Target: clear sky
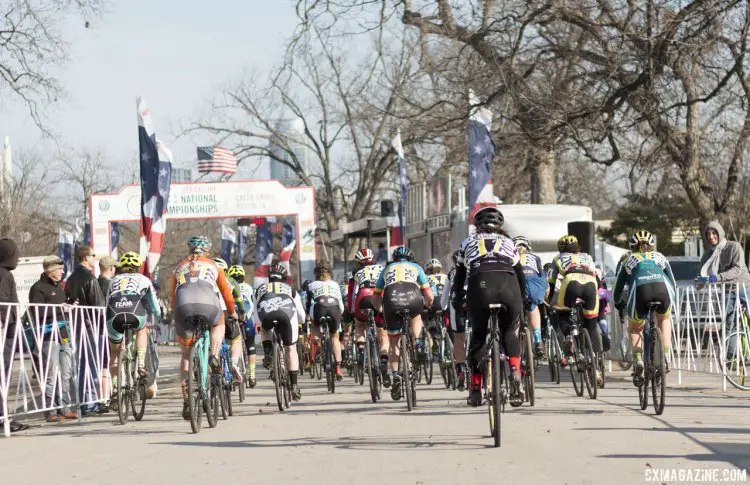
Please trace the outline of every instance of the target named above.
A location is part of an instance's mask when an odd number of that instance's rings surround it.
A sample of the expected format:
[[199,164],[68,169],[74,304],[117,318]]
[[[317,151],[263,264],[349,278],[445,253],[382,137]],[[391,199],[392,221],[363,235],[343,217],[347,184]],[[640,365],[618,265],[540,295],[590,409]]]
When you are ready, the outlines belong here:
[[[102,148],[117,163],[136,161],[138,147],[135,95],[142,95],[152,113],[157,136],[172,147],[178,167],[195,160],[195,144],[211,144],[214,140],[203,137],[174,139],[178,133],[208,107],[224,86],[246,73],[255,71],[263,77],[277,62],[296,25],[294,6],[290,0],[215,0],[211,2],[191,0],[111,0],[107,12],[99,19],[92,19],[90,28],[85,30],[83,19],[76,18],[66,23],[63,34],[71,43],[70,60],[59,75],[69,96],[53,108],[46,121],[64,146]],[[3,101],[0,105],[0,135],[9,134],[14,151],[40,145],[41,135],[21,103],[8,103],[8,92],[2,92]],[[54,146],[42,141],[43,149],[54,153]]]

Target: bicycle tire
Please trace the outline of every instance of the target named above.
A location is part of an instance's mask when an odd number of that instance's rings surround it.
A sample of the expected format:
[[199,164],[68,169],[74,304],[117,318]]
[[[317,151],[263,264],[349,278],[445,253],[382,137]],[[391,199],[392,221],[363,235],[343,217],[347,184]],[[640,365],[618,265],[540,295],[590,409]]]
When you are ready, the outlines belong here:
[[404,331],[400,338],[400,354],[402,374],[401,381],[402,379],[402,394],[405,395],[407,404],[407,410],[412,411],[414,405],[412,400],[413,396],[411,390],[413,383],[410,370],[410,357],[407,342],[408,337]]
[[[735,352],[731,359],[727,358],[728,362],[727,368],[724,375],[731,385],[739,390],[746,391],[750,391],[750,381],[747,376],[748,374],[748,366],[750,366],[750,336],[746,333],[745,328],[741,330],[736,330],[725,337],[723,349],[728,349],[732,340],[736,340],[736,345]],[[737,366],[736,371],[729,368],[733,364]]]
[[617,361],[617,363],[619,367],[622,371],[626,371],[630,369],[632,367],[633,363],[629,361]]
[[569,370],[573,383],[576,396],[581,397],[583,394],[584,389],[583,378],[578,370],[579,364],[577,354],[577,346],[575,345],[576,339],[574,339],[573,352],[568,360],[568,364]]
[[199,433],[202,425],[203,399],[203,393],[201,389],[201,374],[200,357],[197,352],[198,344],[194,344],[191,348],[189,355],[188,382],[188,400],[191,428],[193,433]]
[[590,399],[596,399],[598,392],[598,386],[596,377],[596,373],[598,369],[598,354],[594,351],[590,335],[587,329],[583,328],[581,330],[581,335],[583,343],[584,367],[584,372],[583,374],[587,392]]
[[212,382],[218,379],[219,385],[218,398],[222,420],[228,420],[228,406],[227,402],[229,398],[227,391],[227,382],[226,373],[228,372],[226,359],[222,352],[220,355],[220,359],[222,364],[222,375],[217,377],[212,378]]
[[[425,378],[425,383],[431,386],[434,374],[433,363],[433,357],[432,348],[424,350],[425,358],[422,364],[423,366]],[[427,345],[427,340],[425,337],[423,340],[423,347]],[[427,333],[423,328],[424,334],[426,338]]]
[[127,395],[129,391],[128,381],[129,369],[127,353],[127,345],[124,337],[121,343],[121,347],[119,359],[118,374],[117,404],[118,408],[118,417],[120,424],[124,425],[127,421],[129,412],[128,407],[129,400]]
[[648,378],[647,376],[648,372],[646,368],[644,368],[644,381],[642,385],[638,386],[639,400],[640,409],[645,410],[648,406]]
[[335,393],[335,378],[336,380],[335,369],[333,359],[332,340],[329,333],[326,333],[326,336],[324,344],[325,366],[326,374],[326,379],[328,387],[328,391],[331,393]]
[[278,341],[274,339],[273,348],[274,356],[272,360],[272,369],[274,377],[274,386],[279,412],[284,410],[282,393],[283,389],[281,380],[282,378],[281,360],[280,353],[281,350]]
[[370,389],[371,398],[374,404],[378,401],[377,384],[375,374],[372,363],[372,342],[368,336],[366,339],[366,346],[364,364],[367,371],[368,381]]
[[247,371],[246,360],[243,360],[243,362],[238,369],[238,373],[241,377],[241,382],[232,385],[238,387],[238,392],[239,402],[242,403],[244,402],[246,395],[246,387],[249,380],[247,375]]
[[491,388],[488,393],[489,401],[489,410],[491,434],[494,441],[494,447],[501,447],[501,416],[503,408],[502,401],[502,374],[500,358],[499,359],[500,349],[498,341],[493,339],[491,351],[491,361],[488,367],[489,375],[487,379],[487,383]]
[[651,380],[651,386],[654,410],[656,415],[663,415],[665,405],[666,383],[666,359],[664,355],[662,347],[660,330],[657,326],[652,329],[651,341],[651,361],[653,372]]
[[221,397],[222,390],[221,383],[218,376],[213,376],[209,374],[209,396],[208,400],[204,402],[206,405],[205,409],[207,416],[207,421],[210,428],[215,428],[218,424],[219,401]]
[[[417,362],[416,348],[412,339],[408,337],[407,342],[408,354],[410,357],[410,369],[413,376],[414,370],[420,368],[418,361]],[[412,376],[410,387],[412,399],[412,406],[413,408],[417,406],[416,389],[416,378]]]
[[233,416],[232,392],[235,385],[234,379],[233,377],[231,384],[225,387],[226,399],[227,409],[227,413],[229,417]]
[[457,378],[456,371],[455,362],[453,358],[453,344],[451,340],[447,336],[443,336],[444,352],[444,356],[443,358],[446,363],[446,368],[448,376],[448,381],[446,384],[446,388],[449,388],[455,391],[457,387]]
[[535,406],[535,362],[530,331],[528,327],[525,330],[525,336],[526,344],[525,348],[526,354],[525,365],[523,360],[521,364],[526,366],[524,373],[524,389],[528,402],[531,407]]
[[602,379],[602,383],[599,387],[603,389],[606,385],[606,371],[605,366],[606,368],[604,357],[602,353],[599,353],[598,358],[599,369],[601,376]]
[[146,389],[145,380],[137,376],[137,370],[131,365],[131,381],[133,385],[133,388],[130,393],[130,401],[131,409],[134,419],[138,422],[142,420],[145,414],[146,398]]

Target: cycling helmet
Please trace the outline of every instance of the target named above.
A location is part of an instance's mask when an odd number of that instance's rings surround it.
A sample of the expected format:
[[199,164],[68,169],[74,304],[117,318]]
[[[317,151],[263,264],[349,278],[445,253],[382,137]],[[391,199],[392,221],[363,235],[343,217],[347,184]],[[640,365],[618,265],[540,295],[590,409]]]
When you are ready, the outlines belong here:
[[395,261],[406,260],[410,261],[414,261],[415,257],[413,251],[406,246],[400,246],[393,250],[392,259]]
[[243,267],[239,265],[232,265],[227,271],[227,276],[231,277],[237,280],[244,280],[245,275],[245,271]]
[[566,252],[565,250],[569,245],[574,244],[578,244],[578,241],[576,237],[572,235],[564,235],[558,240],[557,247],[559,252]]
[[362,248],[357,251],[355,257],[355,261],[363,265],[367,264],[371,264],[373,260],[374,256],[373,251],[368,248]]
[[127,252],[120,257],[118,264],[120,268],[140,268],[142,265],[142,260],[139,254],[131,251],[132,252]]
[[306,292],[309,290],[309,286],[311,282],[310,280],[305,280],[302,285],[301,288],[301,290]]
[[191,254],[195,254],[204,255],[210,252],[212,247],[212,243],[208,238],[204,236],[196,235],[189,240],[187,244]]
[[650,247],[654,247],[657,243],[653,234],[645,230],[639,230],[632,235],[630,239],[630,248],[633,252],[642,245]]
[[473,224],[477,229],[494,230],[500,229],[504,223],[504,217],[500,211],[494,206],[481,207],[474,215]]
[[441,263],[438,259],[434,258],[429,260],[428,260],[425,265],[425,269],[429,271],[435,269],[439,270],[443,268],[442,267]]
[[277,264],[270,267],[269,272],[269,281],[279,281],[286,282],[287,280],[288,272],[286,268],[280,264]]
[[217,257],[218,258],[212,258],[213,260],[219,268],[225,272],[228,270],[228,266],[225,260]]
[[531,251],[531,248],[530,243],[526,237],[522,236],[518,236],[513,239],[514,244],[516,248],[522,248],[520,247],[526,248],[527,251]]

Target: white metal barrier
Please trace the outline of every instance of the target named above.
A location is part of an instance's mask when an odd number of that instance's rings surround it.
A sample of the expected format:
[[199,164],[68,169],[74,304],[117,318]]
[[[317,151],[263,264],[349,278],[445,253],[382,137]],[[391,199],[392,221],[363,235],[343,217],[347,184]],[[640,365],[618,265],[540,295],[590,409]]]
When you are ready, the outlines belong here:
[[108,375],[109,355],[108,337],[104,307],[92,307],[61,305],[18,304],[0,304],[0,392],[0,409],[5,437],[10,435],[9,420],[15,416],[62,410],[72,410],[78,413],[80,406],[104,402],[109,398],[110,388]]

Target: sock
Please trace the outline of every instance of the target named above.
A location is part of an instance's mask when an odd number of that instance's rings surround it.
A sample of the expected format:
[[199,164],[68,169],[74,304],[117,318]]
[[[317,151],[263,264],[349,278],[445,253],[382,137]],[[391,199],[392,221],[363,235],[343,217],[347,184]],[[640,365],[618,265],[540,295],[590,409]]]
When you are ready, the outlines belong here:
[[640,348],[634,348],[633,350],[633,354],[635,361],[641,361],[643,360],[642,355],[642,349]]
[[298,381],[298,371],[290,371],[289,373],[289,377],[291,385],[293,386],[297,385]]
[[269,339],[268,341],[262,341],[262,345],[264,353],[265,354],[270,356],[273,352],[273,347],[272,343]]
[[252,365],[248,364],[249,374],[249,376],[251,380],[255,380],[255,374],[256,368],[255,370],[255,365]]
[[115,374],[115,376],[112,376],[111,380],[112,384],[112,388],[113,392],[117,391],[118,383],[118,378]]
[[537,329],[532,329],[532,338],[534,343],[541,343],[541,328]]
[[662,348],[663,353],[667,362],[670,362],[671,356],[671,347],[667,345],[663,345]]
[[137,367],[138,369],[145,368],[145,362],[146,348],[137,348],[136,351],[136,359]]

